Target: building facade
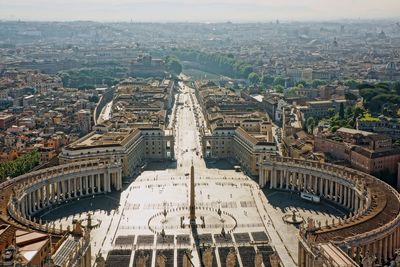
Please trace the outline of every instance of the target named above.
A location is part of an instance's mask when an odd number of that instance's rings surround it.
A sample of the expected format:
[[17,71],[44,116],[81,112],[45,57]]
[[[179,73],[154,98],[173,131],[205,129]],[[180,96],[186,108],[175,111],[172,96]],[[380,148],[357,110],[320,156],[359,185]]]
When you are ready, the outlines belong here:
[[93,132],[87,135],[73,143],[63,148],[62,153],[59,155],[60,163],[66,163],[94,159],[98,159],[102,161],[111,161],[116,160],[121,162],[122,166],[122,172],[123,176],[130,176],[147,160],[153,160],[157,161],[174,159],[174,138],[172,132],[156,127],[143,127],[139,128],[123,128],[106,132]]
[[[276,144],[271,140],[265,139],[259,140],[241,127],[216,127],[211,134],[203,136],[203,153],[206,158],[225,159],[234,159],[241,165],[242,169],[246,171],[251,175],[258,175],[258,163],[267,157],[267,155],[276,153]],[[266,129],[272,125],[269,124],[265,124],[260,126],[266,128],[261,131],[269,131]]]

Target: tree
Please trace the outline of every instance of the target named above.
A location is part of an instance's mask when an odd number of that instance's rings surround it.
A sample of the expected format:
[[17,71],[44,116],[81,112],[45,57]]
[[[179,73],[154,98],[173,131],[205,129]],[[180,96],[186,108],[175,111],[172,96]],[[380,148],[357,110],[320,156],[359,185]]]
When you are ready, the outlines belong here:
[[285,94],[285,95],[290,96],[296,96],[298,94],[299,88],[300,87],[293,87],[288,90],[287,91]]
[[322,85],[325,85],[326,83],[326,82],[321,80],[315,79],[317,80],[313,80],[312,83],[312,87],[317,88]]
[[306,125],[308,132],[312,134],[314,130],[315,125],[316,127],[316,122],[314,118],[312,117],[308,117],[306,123]]
[[351,101],[355,101],[357,100],[357,96],[352,93],[348,92],[346,93],[345,94],[345,99]]
[[400,82],[397,82],[393,83],[392,87],[394,91],[395,91],[397,95],[400,95]]
[[328,111],[328,115],[329,117],[333,117],[334,116],[336,112],[335,108],[329,108]]
[[243,75],[241,76],[248,77],[249,74],[253,72],[253,67],[251,65],[247,64],[243,65],[242,65],[239,70],[241,71],[239,72]]
[[271,76],[267,75],[263,75],[261,79],[261,83],[265,86],[268,86],[273,84],[274,78]]
[[279,85],[281,86],[285,86],[285,82],[284,78],[283,78],[279,76],[277,78],[276,76],[273,82],[274,87],[275,86]]
[[91,102],[96,103],[99,101],[99,97],[96,95],[92,95],[94,96],[91,96],[87,99]]
[[283,86],[279,85],[276,86],[275,85],[273,89],[278,93],[283,93],[284,89]]
[[339,117],[340,119],[344,119],[344,114],[345,116],[344,111],[344,104],[342,103],[340,103],[339,113]]
[[356,89],[359,85],[359,83],[357,81],[353,80],[348,80],[343,83],[351,89]]
[[259,83],[260,79],[259,75],[257,73],[253,72],[251,72],[248,76],[248,78],[250,82],[250,83],[254,85]]
[[11,161],[1,162],[0,165],[0,180],[2,181],[9,176],[11,177],[15,177],[23,174],[29,171],[34,167],[40,163],[40,154],[37,150],[33,150],[33,151],[27,153],[21,156],[16,159]]
[[179,75],[182,71],[182,66],[179,61],[175,56],[167,56],[165,59],[166,65],[166,69],[172,73],[176,75]]

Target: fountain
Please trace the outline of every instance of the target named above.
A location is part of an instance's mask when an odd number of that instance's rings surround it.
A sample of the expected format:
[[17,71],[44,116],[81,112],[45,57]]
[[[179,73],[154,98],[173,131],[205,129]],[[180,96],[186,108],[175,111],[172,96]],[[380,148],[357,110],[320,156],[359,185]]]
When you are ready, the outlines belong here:
[[286,214],[281,218],[287,223],[297,225],[302,224],[304,220],[303,217],[302,217],[296,213],[296,210],[292,210],[292,214]]

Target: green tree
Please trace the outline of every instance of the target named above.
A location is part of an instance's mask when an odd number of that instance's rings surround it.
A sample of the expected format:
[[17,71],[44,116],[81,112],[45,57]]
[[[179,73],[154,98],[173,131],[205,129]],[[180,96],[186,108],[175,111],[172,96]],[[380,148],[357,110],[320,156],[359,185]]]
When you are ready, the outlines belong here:
[[395,91],[397,95],[400,95],[400,82],[396,82],[394,83],[393,83],[392,87],[394,91],[394,93]]
[[260,79],[259,75],[257,73],[253,72],[248,75],[248,80],[249,78],[250,83],[254,85],[259,83]]
[[99,101],[99,97],[95,95],[91,96],[87,99],[91,102],[96,103]]
[[277,78],[276,76],[273,82],[274,87],[275,86],[279,85],[283,87],[284,85],[285,87],[285,81],[283,77],[278,76]]
[[278,93],[283,93],[284,91],[284,87],[280,85],[276,85],[278,86],[274,86],[273,89]]
[[262,76],[261,81],[261,82],[264,86],[268,86],[273,84],[274,78],[271,76],[265,74],[265,75]]
[[290,96],[296,96],[298,94],[299,88],[300,87],[293,87],[288,90],[287,91],[285,94],[285,95]]
[[339,117],[340,119],[344,119],[345,116],[344,111],[344,104],[342,103],[340,103],[339,112]]
[[326,83],[325,81],[319,80],[317,79],[312,81],[312,86],[313,88],[317,88],[321,86],[321,85],[325,85]]
[[359,83],[357,81],[353,80],[346,80],[344,84],[350,88],[351,89],[356,89],[359,85]]
[[0,180],[3,182],[5,178],[10,177],[15,177],[23,174],[29,171],[40,163],[40,154],[37,150],[33,150],[33,151],[27,153],[21,156],[16,159],[11,161],[1,162],[0,165]]
[[329,117],[333,117],[335,115],[336,111],[334,108],[329,108],[328,111],[328,115]]
[[179,75],[182,71],[182,66],[178,59],[174,56],[167,56],[165,59],[166,65],[166,69],[172,73],[176,75]]
[[312,117],[308,117],[306,121],[306,123],[307,131],[312,134],[316,125],[316,120]]

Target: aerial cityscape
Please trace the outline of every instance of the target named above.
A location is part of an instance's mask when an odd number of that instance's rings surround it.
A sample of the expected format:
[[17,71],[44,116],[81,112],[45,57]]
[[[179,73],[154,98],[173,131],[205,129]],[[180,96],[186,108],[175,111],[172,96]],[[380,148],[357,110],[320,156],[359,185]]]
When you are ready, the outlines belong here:
[[[375,1],[297,1],[225,1],[171,0],[137,1],[119,0],[112,4],[103,0],[60,1],[59,6],[47,0],[40,0],[34,5],[26,0],[17,0],[12,3],[2,3],[0,17],[0,266],[89,267],[293,267],[353,267],[400,266],[400,16],[400,3],[391,0]],[[99,7],[89,12],[90,4]]]

